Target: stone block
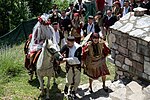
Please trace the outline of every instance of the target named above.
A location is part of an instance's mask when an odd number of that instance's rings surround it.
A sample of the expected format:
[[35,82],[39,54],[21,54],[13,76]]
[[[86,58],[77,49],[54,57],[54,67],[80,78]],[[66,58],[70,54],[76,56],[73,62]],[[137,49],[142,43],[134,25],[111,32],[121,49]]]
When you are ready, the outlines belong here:
[[128,55],[128,49],[121,46],[119,46],[118,50],[121,54]]
[[120,38],[120,43],[122,47],[127,47],[128,41],[128,34],[123,34],[121,40]]
[[116,36],[116,43],[120,45],[121,45],[121,43],[122,33],[117,35]]
[[118,34],[118,31],[113,29],[111,31],[112,34]]
[[130,77],[130,73],[128,72],[124,72],[124,74],[123,72],[124,76]]
[[144,65],[138,62],[134,61],[132,61],[133,67],[135,69],[141,72],[145,71],[144,70]]
[[147,95],[146,96],[144,100],[150,100],[150,94],[149,96],[150,92],[150,85],[149,85],[143,89],[143,94]]
[[133,52],[129,51],[129,58],[137,61],[137,62],[144,63],[144,56],[140,54]]
[[142,93],[138,93],[134,94],[131,94],[128,98],[127,96],[127,100],[145,100],[144,97],[145,99],[145,95]]
[[150,57],[144,56],[144,60],[150,62]]
[[137,53],[142,54],[142,55],[150,57],[150,48],[147,46],[143,46],[145,45],[138,44],[137,51]]
[[121,71],[117,71],[115,72],[119,75],[123,75],[123,72]]
[[120,75],[120,79],[124,79],[125,77],[123,74],[121,77]]
[[150,75],[150,62],[144,61],[144,72],[149,75]]
[[120,80],[115,81],[111,84],[110,84],[109,88],[113,90],[111,91],[114,91],[120,88],[125,88],[125,86],[122,80],[118,79]]
[[128,40],[128,49],[134,52],[136,52],[137,46],[137,44],[135,40],[129,39]]
[[124,70],[129,71],[129,66],[124,64],[122,67]]
[[119,44],[113,43],[111,48],[117,50],[119,46],[117,45]]
[[111,33],[108,35],[109,43],[110,48],[112,48],[113,43],[115,43],[116,39],[115,35]]
[[127,34],[124,34],[120,35],[116,35],[116,43],[122,46],[123,47],[127,47],[127,42],[128,44],[127,40],[128,42],[128,35]]
[[121,35],[123,33],[117,30],[112,30],[112,33],[116,35]]
[[139,40],[139,38],[131,36],[130,35],[130,39],[137,41]]
[[128,83],[126,87],[128,94],[127,92],[127,96],[128,96],[135,93],[142,93],[142,86],[137,83],[138,82],[133,81],[129,83],[129,85]]
[[124,56],[120,55],[116,55],[115,59],[121,63],[121,66],[124,62]]
[[115,56],[115,50],[111,49],[111,56],[114,60]]
[[137,70],[133,67],[129,67],[129,72],[131,73],[135,73],[136,71]]
[[135,71],[137,72],[135,72],[137,76],[142,77],[142,72],[138,70]]
[[115,91],[111,93],[110,94],[110,98],[111,96],[112,100],[126,100],[126,88],[120,88]]
[[125,58],[125,64],[131,66],[132,66],[132,62],[129,58]]
[[121,67],[122,66],[120,62],[119,61],[115,61],[116,66]]
[[148,80],[148,75],[144,73],[142,73],[142,76],[143,78]]
[[118,53],[119,55],[119,51],[115,51],[116,56]]
[[132,78],[133,80],[137,82],[138,78],[138,76],[134,75]]
[[146,46],[148,45],[148,42],[140,39],[138,41],[139,44]]

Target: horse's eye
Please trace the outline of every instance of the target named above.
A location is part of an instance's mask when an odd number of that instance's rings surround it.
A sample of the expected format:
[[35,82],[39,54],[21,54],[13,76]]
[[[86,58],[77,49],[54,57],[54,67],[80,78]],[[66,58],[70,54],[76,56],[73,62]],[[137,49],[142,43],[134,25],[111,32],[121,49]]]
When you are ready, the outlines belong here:
[[48,49],[48,50],[51,54],[55,54],[56,50],[52,48]]

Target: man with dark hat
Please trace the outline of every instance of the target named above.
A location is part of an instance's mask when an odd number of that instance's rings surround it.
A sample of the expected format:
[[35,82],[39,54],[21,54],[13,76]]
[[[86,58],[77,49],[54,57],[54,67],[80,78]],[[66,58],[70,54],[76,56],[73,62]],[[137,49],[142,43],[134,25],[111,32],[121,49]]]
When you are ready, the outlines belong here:
[[94,21],[94,17],[93,16],[89,16],[88,19],[88,23],[85,24],[82,29],[84,33],[83,37],[84,35],[84,37],[88,35],[89,33],[94,32],[99,33],[100,31],[100,29],[97,23],[95,22]]
[[71,28],[71,22],[70,18],[66,15],[66,11],[64,10],[62,10],[61,15],[60,22],[59,20],[59,25],[61,30],[64,31],[65,35],[67,35],[68,38],[68,33],[70,32]]
[[77,12],[75,8],[73,3],[70,3],[68,8],[66,10],[66,15],[72,20],[74,16],[74,12],[75,14]]
[[52,10],[49,11],[49,17],[51,21],[51,23],[55,22],[59,22],[59,21],[61,17],[61,13],[57,7],[56,3],[55,5],[54,3]]
[[78,87],[80,82],[81,68],[81,54],[82,50],[81,46],[77,43],[76,44],[74,36],[69,36],[67,39],[67,44],[63,46],[61,50],[59,51],[63,54],[65,54],[63,61],[66,62],[66,83],[64,91],[65,94],[68,94],[68,88],[70,88],[70,93],[73,98],[76,98],[76,91]]
[[122,12],[122,16],[126,15],[127,13],[131,11],[131,9],[130,4],[128,0],[125,0],[124,3],[124,7],[121,9],[123,9]]
[[83,3],[82,4],[82,0],[78,0],[78,3],[75,4],[75,7],[77,11],[80,15],[81,17],[81,15],[85,16],[87,9],[86,5]]
[[105,41],[107,36],[110,32],[110,31],[109,27],[113,25],[117,20],[117,17],[112,14],[112,10],[107,10],[107,15],[105,15],[103,19],[103,23],[104,31],[103,29],[104,33],[103,36],[104,34],[104,39]]

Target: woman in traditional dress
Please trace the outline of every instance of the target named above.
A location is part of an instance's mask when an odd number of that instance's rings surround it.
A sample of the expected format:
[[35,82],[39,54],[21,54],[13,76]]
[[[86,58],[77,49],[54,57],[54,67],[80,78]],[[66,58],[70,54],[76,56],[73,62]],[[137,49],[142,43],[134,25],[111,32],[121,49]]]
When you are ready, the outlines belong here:
[[71,35],[75,37],[75,43],[76,41],[79,45],[80,44],[81,38],[81,34],[80,34],[82,26],[83,26],[83,22],[82,22],[80,17],[79,14],[80,13],[74,13],[74,19],[72,20],[72,24]]
[[122,10],[121,5],[119,1],[115,1],[114,4],[113,8],[112,9],[113,14],[117,17],[118,21],[122,16],[122,12],[123,8]]
[[92,85],[93,79],[99,79],[97,78],[102,77],[103,87],[103,88],[107,93],[108,89],[105,85],[106,75],[109,75],[110,74],[106,64],[106,56],[110,53],[110,49],[106,46],[103,40],[100,40],[99,35],[98,33],[93,33],[91,37],[91,41],[88,46],[87,55],[85,62],[86,67],[85,68],[84,72],[88,77],[89,75],[89,88],[91,93],[93,92],[92,89]]

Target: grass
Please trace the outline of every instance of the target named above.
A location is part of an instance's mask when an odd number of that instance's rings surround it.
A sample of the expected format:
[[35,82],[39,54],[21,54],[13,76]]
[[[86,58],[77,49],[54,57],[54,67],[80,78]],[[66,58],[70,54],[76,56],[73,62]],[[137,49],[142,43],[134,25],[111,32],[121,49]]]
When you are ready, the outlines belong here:
[[[23,48],[24,44],[17,46],[13,46],[12,48],[8,47],[2,47],[0,50],[0,100],[37,100],[40,94],[39,85],[39,84],[38,80],[35,79],[32,83],[28,83],[28,77],[29,77],[25,68],[24,67],[24,57]],[[53,79],[51,79],[51,91],[50,89],[51,96],[50,94],[51,100],[56,100],[56,94],[62,91],[64,91],[63,90],[65,83],[65,72],[64,64],[62,64],[62,71],[60,77],[59,76],[56,80],[56,83],[59,85],[53,85]],[[113,80],[114,76],[114,65],[109,62],[107,62],[108,67],[110,71],[111,75],[107,76],[108,81],[109,80]],[[84,84],[88,83],[88,77],[82,73],[81,76],[81,83],[79,84]],[[100,81],[102,80],[100,79],[99,79]],[[64,100],[66,100],[65,98]]]

